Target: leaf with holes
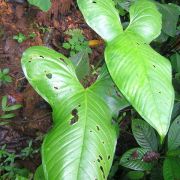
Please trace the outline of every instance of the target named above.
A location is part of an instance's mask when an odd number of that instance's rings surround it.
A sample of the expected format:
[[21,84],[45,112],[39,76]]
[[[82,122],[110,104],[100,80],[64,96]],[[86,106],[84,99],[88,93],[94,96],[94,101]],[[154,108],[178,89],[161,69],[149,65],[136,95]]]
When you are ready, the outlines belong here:
[[148,124],[144,121],[139,119],[137,119],[132,121],[132,131],[135,138],[139,145],[143,148],[148,150],[153,151],[153,150],[156,151],[158,150],[158,144],[156,135],[154,129]]
[[[174,91],[172,86],[171,67],[169,61],[153,50],[149,45],[152,40],[159,36],[161,29],[161,15],[158,11],[155,4],[153,2],[146,0],[136,1],[130,8],[130,23],[125,31],[119,30],[118,34],[117,29],[122,27],[117,23],[110,24],[114,16],[115,23],[117,18],[115,18],[114,15],[115,9],[113,5],[109,5],[108,10],[102,12],[102,9],[106,9],[107,3],[112,4],[112,0],[96,0],[96,4],[91,0],[78,0],[78,4],[83,14],[85,19],[92,28],[101,35],[101,37],[107,40],[107,46],[105,52],[105,58],[108,69],[112,78],[119,89],[125,97],[145,120],[154,128],[157,130],[161,137],[161,142],[167,133],[169,126],[174,100]],[[108,36],[104,31],[106,24],[108,25]],[[94,17],[95,13],[94,12],[98,13],[98,20]],[[100,30],[97,30],[97,22],[99,25]]]
[[129,150],[123,154],[122,158],[120,160],[120,165],[125,166],[123,167],[129,168],[135,170],[142,171],[151,170],[152,167],[152,163],[143,161],[143,158],[148,151],[149,150],[146,150],[142,148],[134,148],[130,150]]
[[62,179],[71,179],[75,180],[82,179],[106,179],[108,175],[112,162],[116,144],[117,133],[116,132],[116,127],[111,123],[112,113],[103,97],[98,95],[98,85],[96,89],[96,83],[90,87],[86,89],[81,85],[75,73],[75,70],[70,60],[58,53],[45,47],[32,47],[24,52],[22,59],[22,65],[25,75],[30,83],[39,94],[52,106],[54,126],[47,135],[43,143],[42,150],[42,162],[45,178],[53,180]]
[[168,135],[168,149],[169,151],[173,150],[177,150],[175,149],[180,148],[180,114],[173,122],[170,128]]

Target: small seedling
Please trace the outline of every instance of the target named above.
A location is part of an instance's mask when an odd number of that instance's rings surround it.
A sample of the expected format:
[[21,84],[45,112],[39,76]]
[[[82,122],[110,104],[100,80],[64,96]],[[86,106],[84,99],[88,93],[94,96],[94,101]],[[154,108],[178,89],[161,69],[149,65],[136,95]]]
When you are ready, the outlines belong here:
[[[12,118],[16,116],[14,113],[12,113],[10,112],[18,109],[22,107],[22,105],[18,104],[12,105],[8,105],[8,98],[7,96],[3,96],[2,99],[1,106],[1,110],[2,108],[3,113],[4,114],[0,115],[0,119],[8,119]],[[9,123],[8,122],[0,122],[0,125],[4,125]]]
[[4,146],[0,148],[0,179],[3,180],[13,180],[18,178],[16,178],[17,176],[28,177],[30,175],[29,171],[26,169],[18,167],[16,161],[18,159],[22,159],[22,157],[13,153],[8,152],[6,148],[6,145],[4,145]]
[[36,33],[33,32],[29,34],[29,38],[32,39],[34,39],[36,37]]
[[19,43],[23,43],[27,38],[24,34],[20,33],[18,34],[13,36],[13,39],[17,41]]
[[1,70],[0,68],[0,87],[4,84],[6,84],[12,82],[12,81],[11,77],[7,74],[9,74],[9,69],[8,68],[5,68]]
[[33,158],[33,155],[39,152],[39,149],[34,149],[32,146],[32,140],[30,140],[27,147],[23,149],[20,153],[20,157],[23,159],[26,159],[28,157]]
[[70,55],[71,57],[78,53],[78,52],[82,51],[86,49],[88,53],[88,54],[92,53],[92,51],[90,47],[88,46],[88,42],[85,38],[83,34],[82,30],[78,29],[70,29],[65,32],[66,35],[70,36],[70,37],[67,42],[63,43],[63,47],[66,49],[70,50]]

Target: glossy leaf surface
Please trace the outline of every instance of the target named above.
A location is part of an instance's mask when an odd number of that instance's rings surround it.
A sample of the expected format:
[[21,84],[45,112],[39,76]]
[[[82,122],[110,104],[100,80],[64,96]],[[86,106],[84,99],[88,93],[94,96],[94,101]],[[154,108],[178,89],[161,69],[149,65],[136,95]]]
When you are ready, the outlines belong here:
[[158,12],[155,4],[147,0],[138,0],[140,1],[136,1],[130,8],[130,23],[126,30],[127,31],[133,33],[137,36],[141,36],[144,40],[144,42],[149,43],[156,38],[160,34],[161,30],[161,14]]
[[[168,131],[174,100],[174,91],[172,86],[171,67],[169,61],[153,50],[148,44],[160,34],[161,28],[161,15],[158,11],[155,4],[153,2],[146,0],[137,1],[130,7],[130,23],[127,29],[123,33],[121,32],[117,33],[113,23],[111,27],[109,33],[114,35],[109,39],[109,35],[107,35],[101,32],[108,21],[111,22],[108,17],[112,17],[115,8],[111,6],[112,11],[103,11],[105,12],[98,11],[99,15],[97,16],[102,20],[95,21],[93,12],[98,8],[98,9],[102,7],[102,3],[97,3],[100,1],[96,1],[96,6],[89,6],[93,1],[78,0],[78,4],[83,14],[86,21],[92,23],[88,23],[96,32],[96,24],[101,22],[101,31],[98,32],[103,39],[109,40],[105,52],[105,58],[108,69],[112,78],[119,89],[125,97],[148,123],[157,130],[160,135],[162,140]],[[103,3],[112,3],[112,0],[107,0]],[[103,13],[107,14],[108,18],[106,16],[100,17]],[[116,34],[115,36],[113,29],[115,29]]]
[[32,47],[25,51],[23,55],[22,62],[23,69],[26,76],[30,83],[45,100],[51,104],[53,111],[53,117],[54,125],[50,132],[47,135],[43,143],[42,150],[42,162],[46,180],[47,179],[53,180],[62,179],[71,179],[75,180],[84,179],[106,179],[108,175],[112,162],[116,143],[116,127],[111,123],[112,113],[102,96],[98,96],[98,88],[96,88],[96,83],[91,87],[84,89],[76,77],[75,70],[70,61],[62,55],[54,51],[44,47]]
[[154,130],[149,124],[144,121],[139,119],[136,119],[132,121],[132,131],[135,138],[138,143],[142,148],[152,151],[157,151],[158,149],[158,144],[156,135]]
[[161,56],[153,50],[150,46],[146,44],[139,38],[128,33],[125,33],[120,36],[110,43],[108,45],[105,52],[106,63],[112,77],[119,89],[126,98],[144,119],[153,127],[157,130],[160,136],[164,137],[168,131],[174,99],[174,93],[171,82],[171,66],[168,60]]
[[96,31],[96,33],[100,35],[101,37],[107,41],[111,41],[113,39],[122,32],[122,27],[120,23],[120,20],[118,12],[115,8],[115,5],[113,1],[111,0],[77,0],[78,5],[87,23],[92,29]]

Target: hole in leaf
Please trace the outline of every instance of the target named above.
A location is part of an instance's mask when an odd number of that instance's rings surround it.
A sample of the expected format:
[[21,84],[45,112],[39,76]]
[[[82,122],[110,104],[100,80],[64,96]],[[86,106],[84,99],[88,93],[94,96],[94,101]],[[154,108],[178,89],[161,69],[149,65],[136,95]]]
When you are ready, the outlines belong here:
[[102,161],[103,159],[101,155],[100,154],[99,157]]
[[78,114],[78,110],[77,109],[73,109],[71,112],[72,116],[73,116],[70,121],[70,125],[72,125],[76,123],[76,121],[77,123],[79,118]]
[[99,131],[100,130],[99,126],[96,126],[97,130]]
[[65,63],[64,59],[60,57],[59,59]]
[[52,77],[52,75],[53,74],[50,73],[46,74],[46,77],[49,79],[53,78]]
[[105,175],[104,170],[102,166],[100,166],[100,170],[102,171],[103,177],[105,180]]

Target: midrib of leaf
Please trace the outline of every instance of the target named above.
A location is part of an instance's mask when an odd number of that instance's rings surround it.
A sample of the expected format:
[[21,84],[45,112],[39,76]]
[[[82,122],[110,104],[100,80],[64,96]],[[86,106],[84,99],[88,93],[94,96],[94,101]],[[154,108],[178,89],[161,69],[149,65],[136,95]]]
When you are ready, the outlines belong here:
[[[85,107],[85,111],[84,109],[85,115],[84,129],[82,141],[82,145],[80,157],[78,166],[78,170],[76,179],[78,180],[79,179],[80,169],[81,168],[83,168],[79,165],[81,165],[81,163],[84,151],[84,144],[86,131],[87,121],[87,89],[84,89],[84,96],[85,100],[84,98],[85,105],[84,103]],[[90,175],[86,172],[86,173],[88,176]]]

